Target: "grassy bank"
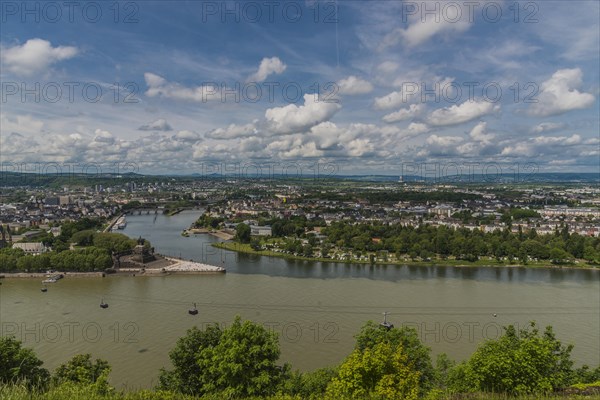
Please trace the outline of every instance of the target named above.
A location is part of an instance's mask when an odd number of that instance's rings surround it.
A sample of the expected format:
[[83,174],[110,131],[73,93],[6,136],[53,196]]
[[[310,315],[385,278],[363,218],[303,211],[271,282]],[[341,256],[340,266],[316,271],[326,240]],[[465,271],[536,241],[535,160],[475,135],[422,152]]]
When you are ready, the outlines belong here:
[[526,264],[516,263],[511,264],[493,259],[481,259],[472,262],[464,260],[446,259],[436,259],[429,261],[395,260],[391,261],[381,261],[377,260],[373,262],[362,260],[341,260],[329,258],[313,257],[308,257],[268,250],[262,250],[258,251],[251,248],[250,244],[245,244],[234,242],[218,242],[211,245],[217,248],[249,254],[295,260],[300,260],[318,262],[327,262],[351,264],[378,265],[397,265],[420,266],[443,266],[466,267],[516,267],[541,268],[599,269],[599,266],[581,262],[578,264],[573,264],[555,265],[548,262],[531,261]]
[[[88,386],[66,384],[55,387],[44,393],[29,392],[24,386],[16,385],[0,386],[0,398],[4,400],[61,400],[65,399],[72,400],[225,400],[229,398],[221,395],[214,395],[198,397],[184,395],[168,392],[145,390],[126,392],[117,392],[102,394]],[[519,396],[512,397],[507,395],[487,394],[470,394],[466,395],[444,396],[438,397],[434,400],[458,400],[462,399],[477,400],[582,400],[600,399],[600,395],[541,395]],[[278,395],[280,396],[244,398],[239,400],[305,400],[298,396]],[[323,397],[315,397],[310,400],[327,400]],[[368,397],[356,400],[377,400]]]

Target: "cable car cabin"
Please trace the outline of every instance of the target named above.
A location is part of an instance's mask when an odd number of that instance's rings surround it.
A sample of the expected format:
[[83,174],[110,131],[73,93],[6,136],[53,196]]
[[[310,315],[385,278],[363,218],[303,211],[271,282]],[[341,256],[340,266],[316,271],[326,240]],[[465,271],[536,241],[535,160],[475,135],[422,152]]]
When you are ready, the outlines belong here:
[[387,321],[387,312],[385,312],[383,313],[384,317],[384,321],[379,325],[381,326],[387,330],[394,328],[394,325],[388,322]]
[[389,330],[395,327],[394,326],[394,325],[390,323],[386,322],[382,322],[380,325],[386,329]]

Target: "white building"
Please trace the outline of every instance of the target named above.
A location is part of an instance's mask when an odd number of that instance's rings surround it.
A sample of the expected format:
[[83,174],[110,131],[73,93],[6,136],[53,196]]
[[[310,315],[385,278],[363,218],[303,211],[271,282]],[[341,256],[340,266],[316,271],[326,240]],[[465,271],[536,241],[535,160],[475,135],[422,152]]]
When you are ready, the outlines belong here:
[[11,248],[16,248],[20,249],[24,251],[26,255],[39,255],[51,251],[51,249],[42,243],[14,243]]

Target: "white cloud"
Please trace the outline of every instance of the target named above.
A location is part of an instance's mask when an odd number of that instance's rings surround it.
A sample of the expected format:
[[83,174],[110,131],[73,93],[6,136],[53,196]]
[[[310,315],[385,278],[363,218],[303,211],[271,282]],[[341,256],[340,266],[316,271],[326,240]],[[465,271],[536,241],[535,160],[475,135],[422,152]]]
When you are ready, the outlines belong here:
[[152,73],[145,73],[144,76],[148,88],[145,94],[150,97],[156,97],[160,96],[173,99],[186,101],[205,102],[220,99],[220,88],[211,83],[207,83],[196,87],[189,88],[176,83],[171,83],[162,77]]
[[525,142],[522,142],[506,146],[502,150],[501,155],[513,157],[519,156],[532,157],[540,157],[546,155],[560,155],[564,156],[570,153],[572,147],[575,154],[580,154],[579,147],[584,142],[579,134],[575,134],[570,136],[540,136],[532,138]]
[[95,134],[94,141],[96,142],[109,143],[114,143],[115,139],[111,132],[99,129],[96,129]]
[[426,139],[424,148],[416,155],[421,156],[425,156],[436,155],[440,156],[445,155],[453,155],[458,153],[457,146],[463,143],[464,139],[460,137],[454,136],[440,136],[433,134]]
[[595,97],[591,94],[576,90],[581,86],[583,73],[580,68],[558,70],[553,74],[551,78],[542,83],[540,93],[538,97],[538,102],[531,105],[529,109],[529,114],[536,116],[547,116],[561,114],[573,110],[587,108],[593,105],[595,101]]
[[147,131],[170,131],[173,129],[172,128],[165,119],[161,118],[156,120],[155,120],[147,124],[145,124],[139,127],[138,130]]
[[355,76],[350,76],[346,78],[341,80],[337,84],[339,88],[339,93],[343,95],[356,95],[370,93],[373,89],[373,85],[369,82],[363,79],[359,78]]
[[471,25],[469,18],[469,11],[457,2],[451,2],[454,6],[446,6],[444,2],[431,3],[435,8],[434,12],[430,13],[425,12],[426,3],[414,3],[416,8],[416,12],[408,17],[408,28],[397,28],[385,36],[380,46],[382,50],[401,42],[408,47],[414,47],[424,43],[436,35],[441,34],[446,35],[465,32]]
[[401,91],[395,91],[381,97],[375,98],[374,103],[374,108],[378,110],[385,110],[389,109],[396,108],[407,103],[407,102]]
[[307,131],[313,126],[330,119],[335,113],[341,109],[340,105],[336,103],[319,100],[318,96],[311,94],[304,94],[304,105],[298,107],[294,104],[290,104],[286,106],[267,109],[265,115],[269,128],[273,133],[284,134]]
[[287,66],[277,57],[273,57],[271,58],[263,58],[259,66],[258,70],[247,79],[247,82],[255,82],[259,83],[265,81],[269,75],[274,74],[281,74],[286,70]]
[[468,100],[461,104],[439,109],[432,112],[427,119],[428,123],[435,126],[447,126],[461,124],[484,116],[500,109],[500,106],[483,100],[478,101],[472,100]]
[[1,63],[11,72],[18,75],[29,76],[46,71],[49,66],[60,61],[69,59],[75,56],[78,52],[77,47],[67,46],[61,46],[53,47],[49,41],[37,38],[29,40],[22,45],[17,45],[10,47],[0,47]]
[[206,138],[219,139],[233,139],[243,137],[257,136],[259,133],[257,126],[259,121],[257,120],[252,121],[254,122],[243,125],[230,124],[227,128],[218,128],[210,131],[205,134]]
[[179,141],[188,142],[195,142],[199,140],[201,136],[197,133],[192,131],[186,130],[182,130],[177,133],[177,134],[173,135],[172,139]]
[[423,112],[425,108],[424,104],[413,104],[409,106],[411,107],[401,109],[395,112],[385,115],[382,119],[386,122],[391,123],[405,120],[417,117]]
[[531,130],[532,133],[537,133],[537,134],[545,132],[549,132],[558,130],[562,129],[566,127],[566,124],[562,123],[544,122],[533,127]]
[[470,131],[469,135],[473,141],[479,142],[486,145],[490,144],[495,137],[495,135],[491,133],[487,133],[487,122],[480,122]]
[[44,122],[36,119],[29,115],[18,115],[14,117],[10,117],[4,114],[0,114],[0,136],[13,132],[23,134],[40,134],[44,126]]
[[392,61],[385,61],[383,62],[377,66],[377,70],[382,73],[387,74],[395,72],[399,67],[399,63]]
[[408,71],[393,79],[392,86],[399,88],[399,89],[381,97],[375,98],[374,104],[374,108],[380,110],[384,110],[401,107],[411,103],[439,102],[442,98],[453,98],[460,95],[455,93],[455,89],[453,85],[454,78],[437,76],[419,68],[419,69]]

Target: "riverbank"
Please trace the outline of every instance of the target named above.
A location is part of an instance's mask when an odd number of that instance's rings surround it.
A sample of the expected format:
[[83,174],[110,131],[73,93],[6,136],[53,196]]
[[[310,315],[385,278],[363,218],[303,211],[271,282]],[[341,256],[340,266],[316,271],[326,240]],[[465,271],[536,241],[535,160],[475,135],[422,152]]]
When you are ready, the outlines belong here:
[[352,264],[377,265],[421,266],[431,267],[434,266],[447,266],[467,268],[470,267],[510,267],[568,269],[600,270],[600,266],[585,263],[562,265],[556,265],[546,262],[529,262],[526,264],[517,263],[509,264],[505,262],[500,262],[494,259],[480,260],[469,262],[464,260],[446,259],[447,260],[438,259],[427,261],[397,260],[390,260],[386,261],[378,260],[373,261],[356,259],[338,259],[318,257],[308,257],[268,250],[262,250],[258,251],[251,248],[249,244],[243,244],[235,242],[220,242],[211,244],[213,247],[248,254],[280,258],[291,260],[299,260],[317,262]]
[[40,278],[44,279],[56,275],[63,275],[63,279],[65,278],[92,277],[105,277],[107,273],[98,271],[90,272],[69,272],[55,271],[51,273],[39,272],[40,273],[29,272],[25,272],[3,273],[0,274],[0,278],[4,279],[8,279],[35,278]]
[[162,258],[156,262],[150,263],[145,267],[133,268],[120,268],[109,274],[105,272],[69,272],[55,271],[51,273],[33,272],[26,272],[4,273],[0,274],[0,278],[5,279],[21,279],[25,278],[32,279],[45,279],[55,275],[61,275],[65,278],[72,278],[83,277],[87,278],[94,277],[104,277],[108,275],[126,276],[145,275],[152,276],[175,274],[218,274],[227,272],[224,267],[216,266],[195,262],[191,260],[188,261],[170,257],[160,256]]
[[[173,263],[171,265],[161,268],[160,272],[175,273],[198,273],[202,274],[211,273],[225,273],[226,269],[223,267],[215,266],[196,262],[177,259],[176,258],[164,257],[164,258]],[[146,269],[146,273],[154,271],[152,270]]]
[[235,237],[235,233],[231,230],[226,229],[218,230],[210,230],[206,228],[189,228],[182,231],[182,236],[187,237],[191,234],[193,235],[200,234],[209,234],[222,240],[231,240]]

